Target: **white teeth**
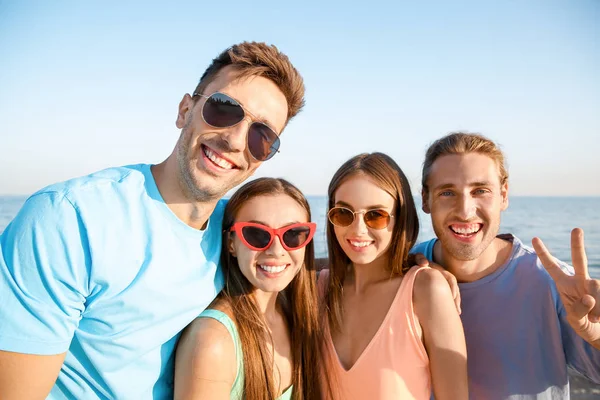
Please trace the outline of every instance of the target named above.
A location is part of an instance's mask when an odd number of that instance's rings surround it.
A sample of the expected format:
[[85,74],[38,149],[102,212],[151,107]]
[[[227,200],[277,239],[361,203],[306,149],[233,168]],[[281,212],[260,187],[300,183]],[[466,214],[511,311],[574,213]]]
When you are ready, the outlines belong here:
[[212,151],[207,147],[204,147],[204,153],[209,159],[222,168],[227,169],[233,169],[234,165],[227,161],[219,157]]
[[370,245],[372,243],[369,241],[350,241],[350,243],[352,246],[359,247],[366,247]]
[[470,234],[476,233],[480,230],[480,226],[481,225],[477,224],[476,225],[472,225],[466,228],[461,228],[452,226],[451,229],[456,233],[465,235]]
[[283,264],[285,265],[278,266],[274,266],[260,265],[257,266],[264,270],[270,273],[277,273],[281,272],[285,269],[287,265]]

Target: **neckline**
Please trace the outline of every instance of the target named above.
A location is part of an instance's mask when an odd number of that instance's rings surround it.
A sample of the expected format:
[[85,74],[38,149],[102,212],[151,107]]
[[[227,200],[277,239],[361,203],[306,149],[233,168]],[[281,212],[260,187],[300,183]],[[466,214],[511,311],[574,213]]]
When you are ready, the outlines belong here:
[[405,285],[406,279],[405,280],[406,274],[400,278],[402,279],[393,300],[383,320],[375,333],[361,353],[350,368],[346,369],[341,362],[336,348],[331,335],[331,331],[328,326],[327,333],[338,368],[342,370],[343,373],[351,373],[366,355],[377,339],[380,336],[383,329],[387,324],[392,315],[392,311],[395,307],[396,303],[400,297],[401,292]]
[[[519,239],[512,234],[508,233],[506,234],[499,234],[495,236],[498,238],[507,241],[511,244],[511,250],[509,256],[504,263],[497,268],[494,272],[475,281],[469,282],[458,283],[459,289],[464,290],[471,289],[488,283],[496,279],[506,271],[519,250],[523,246]],[[433,258],[433,245],[432,248],[432,261],[436,262]],[[433,243],[434,244],[440,240],[436,238]]]
[[145,178],[145,186],[148,197],[153,200],[153,202],[156,206],[169,222],[172,227],[179,230],[186,235],[191,235],[198,238],[203,238],[204,233],[208,231],[211,224],[210,222],[212,214],[208,218],[206,226],[204,230],[195,229],[191,227],[178,218],[175,214],[169,207],[160,193],[156,182],[152,173],[152,164],[143,164],[141,170]]

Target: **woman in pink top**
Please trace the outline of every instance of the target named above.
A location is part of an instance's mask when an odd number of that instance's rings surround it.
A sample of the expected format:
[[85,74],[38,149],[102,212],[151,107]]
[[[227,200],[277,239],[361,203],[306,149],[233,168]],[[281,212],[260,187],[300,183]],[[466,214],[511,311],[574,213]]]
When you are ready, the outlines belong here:
[[449,285],[439,271],[426,267],[410,267],[409,251],[415,243],[419,232],[418,218],[408,181],[400,168],[389,156],[379,153],[357,155],[340,167],[329,185],[329,223],[327,229],[330,269],[322,272],[319,279],[326,319],[326,349],[331,356],[332,372],[343,399],[430,399],[432,391],[437,399],[467,399],[466,347],[460,318],[455,308]]

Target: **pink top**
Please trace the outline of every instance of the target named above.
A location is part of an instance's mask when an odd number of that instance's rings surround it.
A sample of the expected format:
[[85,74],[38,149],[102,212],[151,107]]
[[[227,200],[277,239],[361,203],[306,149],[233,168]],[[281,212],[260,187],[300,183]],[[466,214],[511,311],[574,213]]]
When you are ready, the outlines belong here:
[[[405,275],[388,312],[377,332],[353,366],[346,371],[337,357],[328,326],[326,326],[326,341],[331,348],[334,359],[331,363],[337,372],[343,400],[363,399],[418,399],[429,400],[431,396],[431,383],[428,357],[422,341],[422,331],[413,307],[412,297],[414,282],[417,273],[427,267],[413,267]],[[329,270],[323,270],[319,277],[320,294],[324,293],[328,280]]]

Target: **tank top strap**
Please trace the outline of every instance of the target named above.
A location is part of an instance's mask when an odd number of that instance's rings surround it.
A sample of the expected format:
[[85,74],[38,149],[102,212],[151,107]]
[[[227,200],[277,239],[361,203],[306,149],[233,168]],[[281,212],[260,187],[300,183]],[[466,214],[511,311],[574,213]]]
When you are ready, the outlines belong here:
[[231,336],[235,346],[237,366],[237,371],[235,380],[231,390],[231,394],[230,399],[235,400],[243,398],[243,384],[244,380],[243,367],[243,356],[241,342],[235,324],[228,315],[221,311],[213,309],[205,309],[199,316],[199,318],[211,318],[218,321],[225,326]]
[[395,305],[396,309],[396,314],[405,315],[408,317],[408,327],[412,334],[411,336],[415,339],[415,343],[422,359],[422,360],[427,361],[428,357],[423,341],[423,332],[418,318],[415,312],[413,302],[413,296],[414,284],[418,273],[426,269],[430,269],[430,266],[414,266],[406,272],[401,283],[399,290],[400,291],[398,300]]

